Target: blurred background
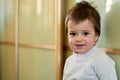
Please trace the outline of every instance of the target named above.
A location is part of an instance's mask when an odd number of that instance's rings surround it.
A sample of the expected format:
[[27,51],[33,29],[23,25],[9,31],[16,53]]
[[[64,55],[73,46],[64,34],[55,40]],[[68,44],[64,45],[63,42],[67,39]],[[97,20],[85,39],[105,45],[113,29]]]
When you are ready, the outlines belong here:
[[[80,0],[0,0],[0,80],[62,80],[62,74],[64,63],[64,62],[69,55],[71,55],[71,51],[68,46],[67,40],[67,36],[65,34],[64,26],[64,22],[65,16],[68,10],[77,2],[82,1]],[[120,80],[120,27],[120,0],[88,0],[86,1],[93,2],[93,6],[95,6],[98,10],[100,14],[101,18],[101,24],[102,33],[98,42],[97,45],[102,48],[106,48],[110,51],[108,55],[115,60],[118,78],[118,80]]]

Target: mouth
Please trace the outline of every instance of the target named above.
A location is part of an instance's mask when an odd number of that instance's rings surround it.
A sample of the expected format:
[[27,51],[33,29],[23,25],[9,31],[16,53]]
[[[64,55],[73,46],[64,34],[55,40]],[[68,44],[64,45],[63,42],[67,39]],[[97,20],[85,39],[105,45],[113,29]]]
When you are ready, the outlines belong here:
[[84,44],[76,44],[76,46],[75,44],[76,48],[82,48],[86,45]]

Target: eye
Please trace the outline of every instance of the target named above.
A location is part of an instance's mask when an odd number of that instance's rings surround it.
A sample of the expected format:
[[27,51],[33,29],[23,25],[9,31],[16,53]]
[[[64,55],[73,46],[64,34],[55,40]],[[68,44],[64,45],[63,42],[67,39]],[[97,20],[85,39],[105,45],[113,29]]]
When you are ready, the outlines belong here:
[[91,33],[87,32],[83,32],[83,35],[87,36],[88,35]]
[[71,36],[75,36],[77,34],[73,32],[68,34]]

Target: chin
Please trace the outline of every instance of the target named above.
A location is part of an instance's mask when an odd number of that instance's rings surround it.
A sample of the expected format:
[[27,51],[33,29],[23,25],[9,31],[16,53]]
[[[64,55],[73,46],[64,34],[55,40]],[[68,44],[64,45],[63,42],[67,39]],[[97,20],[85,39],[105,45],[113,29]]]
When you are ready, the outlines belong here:
[[73,51],[76,53],[80,54],[84,54],[86,52],[82,51]]

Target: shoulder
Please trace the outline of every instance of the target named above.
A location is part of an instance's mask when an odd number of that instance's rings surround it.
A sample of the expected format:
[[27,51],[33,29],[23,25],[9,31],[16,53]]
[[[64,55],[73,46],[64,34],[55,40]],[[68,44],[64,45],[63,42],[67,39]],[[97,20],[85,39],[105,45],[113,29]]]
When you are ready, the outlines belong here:
[[66,63],[68,63],[72,61],[73,61],[74,57],[73,58],[73,54],[71,55],[68,57],[67,56]]
[[96,63],[100,62],[98,63],[100,64],[113,64],[114,65],[115,64],[114,60],[105,53],[102,49],[98,48],[98,54],[97,52],[98,55],[96,59]]
[[64,66],[64,71],[65,73],[68,68],[69,66],[70,68],[69,64],[70,66],[72,62],[73,64],[73,55],[70,55],[66,60]]
[[99,73],[99,70],[105,70],[111,68],[115,68],[115,64],[114,60],[105,53],[102,49],[98,48],[96,51],[96,54],[94,59],[92,65],[96,72],[97,70]]
[[94,70],[100,79],[111,80],[116,80],[117,77],[116,76],[115,64],[114,60],[111,60],[113,59],[109,57],[104,51],[100,50],[101,51],[97,51],[101,53],[98,53],[98,55],[96,59],[94,60],[93,65]]

